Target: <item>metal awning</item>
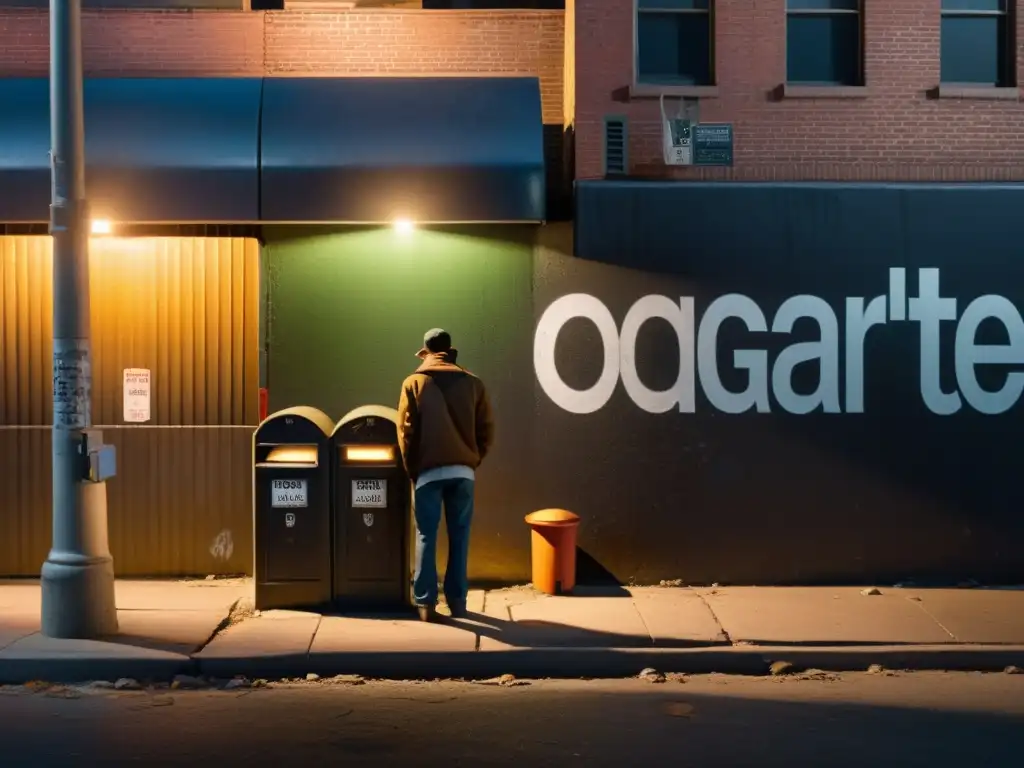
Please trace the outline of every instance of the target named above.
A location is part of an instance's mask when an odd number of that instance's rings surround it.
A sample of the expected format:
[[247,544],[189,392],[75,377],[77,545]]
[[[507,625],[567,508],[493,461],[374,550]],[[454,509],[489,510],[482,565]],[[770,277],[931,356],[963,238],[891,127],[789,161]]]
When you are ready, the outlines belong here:
[[265,81],[262,121],[261,220],[279,223],[377,223],[405,217],[420,222],[540,221],[544,219],[545,201],[543,130],[539,81],[529,77],[388,77],[384,78],[269,78]]
[[[87,79],[84,86],[87,194],[93,217],[135,223],[247,223],[259,220],[259,118],[262,78],[134,78],[130,79]],[[49,84],[47,78],[0,79],[0,222],[46,222],[50,197],[49,141]]]

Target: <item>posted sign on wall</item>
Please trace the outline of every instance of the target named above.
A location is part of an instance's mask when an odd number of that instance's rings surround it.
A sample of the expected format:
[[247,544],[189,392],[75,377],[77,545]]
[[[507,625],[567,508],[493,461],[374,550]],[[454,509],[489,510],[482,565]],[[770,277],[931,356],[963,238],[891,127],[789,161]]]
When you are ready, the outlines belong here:
[[124,370],[123,389],[123,420],[127,423],[145,423],[151,419],[151,371],[147,369],[140,369],[132,368]]

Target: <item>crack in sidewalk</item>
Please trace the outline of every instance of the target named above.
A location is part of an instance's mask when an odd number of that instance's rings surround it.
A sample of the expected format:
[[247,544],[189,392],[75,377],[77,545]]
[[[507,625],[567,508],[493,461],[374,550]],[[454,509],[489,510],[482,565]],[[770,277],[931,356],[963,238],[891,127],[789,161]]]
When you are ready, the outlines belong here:
[[935,616],[928,610],[920,599],[914,600],[909,597],[904,598],[909,602],[915,603],[930,619],[953,639],[954,641],[961,642],[957,636],[953,633]]
[[691,588],[707,609],[718,627],[725,640],[730,646],[735,645],[728,631],[727,631],[704,594],[702,594],[699,590]]
[[312,634],[307,648],[306,655],[308,660],[311,654],[311,650],[318,632],[323,620],[323,615],[318,615],[317,624]]
[[217,625],[213,630],[208,638],[195,649],[190,655],[194,656],[202,652],[215,638],[232,625],[236,624],[252,615],[252,610],[245,597],[239,597],[230,606],[225,616]]

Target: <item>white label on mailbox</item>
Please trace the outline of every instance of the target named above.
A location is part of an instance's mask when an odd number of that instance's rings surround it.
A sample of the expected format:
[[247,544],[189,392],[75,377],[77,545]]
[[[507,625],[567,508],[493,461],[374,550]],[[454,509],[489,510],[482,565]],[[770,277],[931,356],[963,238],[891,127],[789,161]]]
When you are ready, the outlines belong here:
[[368,480],[352,480],[352,507],[357,508],[387,508],[387,481],[382,479],[370,479]]
[[275,508],[303,508],[308,506],[307,479],[278,479],[271,482],[271,506]]

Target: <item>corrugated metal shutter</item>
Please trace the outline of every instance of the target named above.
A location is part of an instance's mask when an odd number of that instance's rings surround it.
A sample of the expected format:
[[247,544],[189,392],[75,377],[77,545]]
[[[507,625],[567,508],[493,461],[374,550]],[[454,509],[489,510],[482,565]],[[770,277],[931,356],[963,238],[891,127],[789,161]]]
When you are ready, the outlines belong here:
[[[93,353],[93,421],[118,451],[118,473],[108,488],[111,547],[118,576],[252,572],[251,435],[258,417],[259,243],[251,238],[113,238],[92,240],[90,288]],[[0,461],[7,484],[0,510],[0,575],[37,575],[50,545],[50,430],[52,407],[52,249],[47,236],[0,236]],[[123,422],[123,368],[152,370],[152,421],[128,427]]]
[[[94,238],[90,261],[93,370],[93,423],[99,425],[122,425],[123,369],[149,368],[153,376],[152,425],[255,425],[258,412],[258,318],[259,242],[241,238]],[[50,237],[8,236],[0,239],[0,425],[50,425],[52,416],[52,254]]]

